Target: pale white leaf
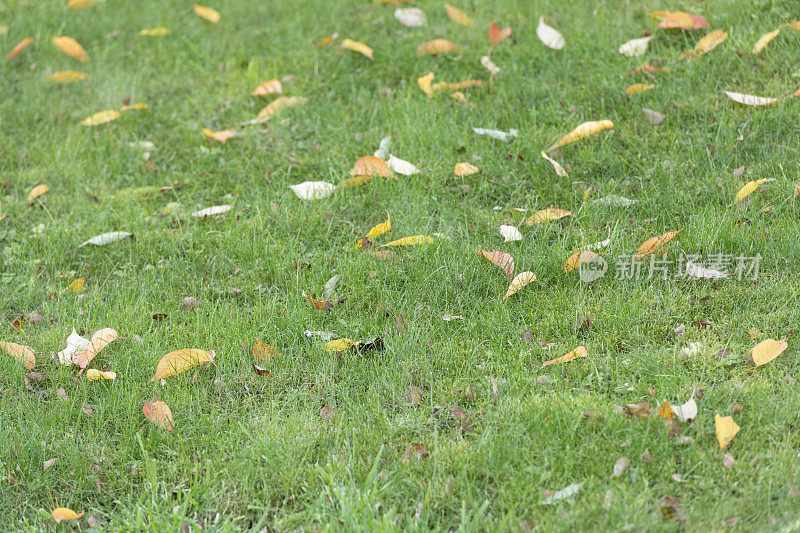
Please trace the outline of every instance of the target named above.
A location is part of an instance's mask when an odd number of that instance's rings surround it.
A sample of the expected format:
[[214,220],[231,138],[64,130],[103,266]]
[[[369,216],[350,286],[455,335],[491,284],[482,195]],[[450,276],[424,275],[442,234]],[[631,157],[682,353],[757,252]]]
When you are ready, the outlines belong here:
[[386,160],[387,164],[391,170],[399,174],[408,176],[409,175],[420,173],[420,171],[416,166],[409,162],[402,159],[396,157],[390,154],[388,160]]
[[728,277],[729,274],[718,270],[706,268],[691,262],[687,261],[685,269],[686,274],[689,278],[700,279],[720,279]]
[[539,505],[552,505],[575,495],[580,490],[584,483],[583,481],[579,483],[574,483],[556,492],[550,496],[539,501]]
[[298,197],[299,198],[305,200],[312,200],[324,198],[330,195],[336,188],[334,184],[322,181],[307,181],[299,184],[289,186]]
[[66,348],[57,354],[60,363],[67,366],[72,364],[72,359],[75,354],[82,354],[88,347],[91,342],[90,340],[80,336],[73,327],[72,333],[66,338]]
[[758,107],[761,106],[766,106],[778,102],[778,98],[756,96],[747,94],[723,91],[728,97],[738,103],[745,105]]
[[133,234],[126,232],[110,232],[94,236],[78,246],[81,247],[88,245],[93,245],[100,246],[110,244],[131,236]]
[[479,135],[484,135],[488,136],[493,139],[499,140],[507,143],[518,136],[518,129],[510,129],[506,132],[500,130],[477,128],[473,127],[473,132]]
[[232,209],[232,205],[217,205],[194,212],[191,216],[198,217],[203,217],[214,216],[226,213]]
[[497,76],[500,71],[499,67],[487,56],[482,56],[480,60],[481,65],[485,67],[490,72],[492,76]]
[[559,50],[563,48],[565,44],[565,39],[559,31],[545,23],[541,15],[536,31],[537,35],[542,42],[544,44],[548,47],[555,50]]
[[570,177],[566,171],[560,163],[548,156],[545,152],[541,152],[541,155],[543,158],[551,163],[557,175],[561,177]]
[[656,111],[645,108],[641,109],[649,122],[654,125],[659,125],[663,123],[664,118],[662,114]]
[[653,36],[649,36],[645,37],[632,39],[622,44],[618,49],[619,53],[628,57],[636,57],[642,55],[647,49],[650,41],[655,37]]
[[600,205],[612,207],[627,207],[636,203],[636,201],[614,194],[610,194],[594,201],[595,205]]
[[323,289],[323,293],[322,297],[327,297],[332,295],[338,282],[342,275],[334,275],[326,282]]
[[674,406],[670,406],[675,416],[679,421],[684,422],[695,419],[698,413],[698,407],[693,397],[682,405]]
[[374,156],[379,158],[385,160],[389,157],[389,148],[391,144],[391,138],[392,137],[388,136],[381,139],[378,149],[374,152]]
[[509,225],[500,225],[500,233],[505,238],[505,242],[514,241],[518,241],[524,239],[517,227]]
[[397,8],[394,13],[395,18],[403,25],[407,27],[419,27],[425,25],[426,21],[426,17],[423,11],[418,8],[409,8],[405,9]]

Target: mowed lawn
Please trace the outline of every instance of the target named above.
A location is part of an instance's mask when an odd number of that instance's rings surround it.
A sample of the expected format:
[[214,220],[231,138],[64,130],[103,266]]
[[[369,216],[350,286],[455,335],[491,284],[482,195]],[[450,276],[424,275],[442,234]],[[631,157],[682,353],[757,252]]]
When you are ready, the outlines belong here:
[[[36,42],[0,67],[0,340],[30,346],[36,353],[35,375],[5,352],[0,352],[0,516],[7,529],[204,530],[694,530],[798,528],[800,427],[798,203],[800,98],[786,98],[771,107],[749,107],[731,101],[723,90],[777,98],[800,88],[800,32],[786,27],[759,55],[750,51],[759,36],[800,18],[795,1],[773,1],[465,0],[455,5],[474,19],[471,28],[449,20],[442,2],[419,0],[427,25],[409,29],[394,19],[395,6],[357,0],[300,2],[217,0],[218,25],[194,15],[190,0],[104,1],[86,9],[68,11],[61,0],[9,0],[0,3],[1,55],[28,36]],[[761,257],[758,279],[685,280],[672,275],[619,279],[615,271],[648,238],[683,229],[665,248],[672,263],[694,255],[708,268],[714,255]],[[302,200],[288,187],[305,181],[344,182],[358,157],[372,154],[388,135],[391,153],[420,167],[420,174],[374,179],[315,201]],[[117,372],[114,381],[92,381],[55,359],[73,328],[86,335],[112,327],[123,337],[109,344],[88,366]],[[660,9],[699,14],[730,37],[696,62],[677,59],[709,31],[662,30],[647,14]],[[563,266],[573,251],[607,239],[608,275],[588,285]],[[163,354],[188,347],[216,351],[215,365],[199,365],[162,383],[151,379]],[[243,126],[276,96],[249,96],[259,82],[282,79],[283,95],[309,98],[262,123]],[[513,254],[517,272],[532,271],[538,279],[504,301],[510,279],[474,250],[478,247]],[[616,126],[550,152],[570,173],[561,178],[539,154],[581,123],[605,118]],[[438,81],[484,80],[483,86],[463,89],[467,105],[443,91],[428,99],[416,81],[430,71]],[[385,349],[330,352],[305,330],[326,331],[361,343],[381,336]],[[768,338],[787,339],[788,349],[758,369],[747,360],[754,345]],[[492,21],[513,31],[490,55],[501,71],[494,80],[482,65]],[[694,388],[698,411],[693,421],[668,424],[656,411],[689,400]],[[83,118],[127,103],[150,105],[93,128],[79,125]],[[142,405],[157,399],[172,408],[173,432],[146,420]],[[560,220],[527,226],[517,209],[535,211],[553,206],[573,212]],[[563,50],[547,49],[535,34],[540,15],[566,38]],[[723,451],[717,441],[715,415],[731,415],[741,429]],[[258,340],[281,351],[266,364],[269,376],[254,373],[252,347]],[[82,64],[52,45],[53,36],[75,37],[91,58]],[[460,45],[456,52],[417,58],[416,47],[438,37]],[[644,56],[624,57],[617,47],[648,32],[655,36]],[[412,235],[433,236],[433,243],[394,248],[388,261],[379,245]],[[389,213],[392,229],[363,250],[354,245]],[[330,310],[314,309],[301,293],[323,300],[323,286],[338,274]],[[50,512],[59,506],[86,513],[76,524],[56,526]],[[94,235],[126,231],[133,237],[103,246],[78,246]],[[67,85],[44,81],[63,69],[89,73],[92,78]],[[472,127],[519,131],[509,143],[474,134]],[[371,46],[375,60],[342,48],[345,37]],[[738,205],[734,197],[747,181],[771,178]],[[215,205],[234,205],[225,215],[199,219],[190,213]],[[238,132],[224,145],[203,135],[204,128]],[[582,345],[589,357],[541,367]],[[498,228],[518,225],[523,240],[505,243]],[[650,415],[632,417],[623,406],[648,401]],[[644,62],[667,69],[664,73],[627,75]],[[452,169],[461,161],[481,171],[458,178]],[[39,183],[50,190],[29,204],[25,197]],[[661,126],[650,124],[643,107],[664,114]],[[628,207],[602,201],[610,194],[636,201]],[[546,499],[574,484],[582,484],[572,497]],[[168,27],[164,36],[138,36],[140,29]],[[639,94],[624,94],[634,82],[655,86]],[[339,37],[326,47],[313,44],[336,32]],[[197,297],[196,310],[180,306],[185,297]],[[613,475],[619,458],[629,458],[628,467]],[[82,293],[67,289],[84,276]]]

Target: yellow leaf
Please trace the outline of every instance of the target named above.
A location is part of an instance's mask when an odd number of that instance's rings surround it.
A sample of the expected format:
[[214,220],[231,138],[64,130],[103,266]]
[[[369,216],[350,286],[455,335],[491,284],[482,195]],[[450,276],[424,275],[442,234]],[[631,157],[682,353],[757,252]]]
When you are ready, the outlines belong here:
[[431,85],[433,80],[435,76],[433,72],[429,72],[427,75],[422,76],[417,79],[419,87],[429,98],[433,98],[433,91]]
[[777,340],[769,338],[771,339],[766,339],[752,348],[750,360],[757,366],[761,366],[773,360],[789,347],[785,339]]
[[277,98],[261,110],[258,114],[257,119],[260,121],[267,120],[284,109],[294,107],[305,103],[309,100],[305,97],[299,97],[295,96],[287,97],[282,96]]
[[146,419],[158,426],[169,431],[173,431],[174,422],[170,408],[164,401],[147,401],[143,407],[143,413]]
[[207,362],[213,362],[215,355],[213,350],[208,351],[189,348],[191,349],[182,349],[165,354],[158,363],[155,375],[151,380],[155,381],[169,377],[185,371],[197,365]]
[[28,37],[19,42],[5,57],[5,60],[8,61],[16,57],[26,48],[31,45],[35,42],[33,38]]
[[662,406],[659,410],[657,414],[668,421],[674,417],[674,413],[672,408],[668,400],[665,400]]
[[344,338],[342,339],[338,339],[332,340],[326,343],[323,347],[326,351],[335,352],[342,352],[347,350],[351,348],[357,344],[350,339]]
[[650,84],[640,83],[636,83],[638,84],[633,84],[629,86],[625,89],[625,94],[630,95],[635,94],[644,91],[649,90],[654,88],[654,85]]
[[459,82],[451,83],[447,84],[447,88],[452,91],[461,90],[468,88],[482,86],[484,81],[478,80],[472,79],[474,80],[467,80]]
[[251,96],[264,96],[272,94],[282,94],[282,85],[280,81],[276,79],[271,79],[261,83],[255,88],[251,94]]
[[541,368],[551,365],[558,364],[562,364],[574,360],[578,358],[588,358],[588,354],[586,348],[583,346],[578,346],[572,351],[562,356],[552,360],[546,361],[543,363]]
[[451,98],[463,104],[468,104],[468,102],[465,95],[460,91],[456,91],[451,94]]
[[435,39],[435,40],[424,43],[418,47],[417,52],[418,57],[425,55],[436,55],[442,53],[452,52],[460,49],[457,45],[446,39]]
[[565,264],[564,272],[569,272],[578,268],[584,264],[588,263],[601,256],[600,255],[590,250],[583,251],[575,251],[568,259]]
[[109,122],[118,119],[121,115],[120,111],[114,110],[107,110],[96,113],[80,122],[80,125],[87,126],[95,126]]
[[739,432],[740,428],[730,416],[721,416],[717,414],[715,416],[715,426],[718,442],[721,449],[726,448],[734,437]]
[[339,34],[335,33],[330,36],[327,37],[316,43],[315,44],[316,47],[321,47],[329,45],[331,43],[338,38]]
[[561,177],[569,177],[568,173],[560,163],[547,155],[546,152],[541,152],[541,156],[546,160],[551,163],[557,175]]
[[768,32],[761,36],[754,45],[752,51],[753,54],[759,54],[770,42],[772,40],[779,35],[780,31],[779,29],[773,30],[775,31]]
[[434,242],[434,239],[432,237],[423,235],[415,235],[402,238],[383,245],[384,246],[407,246],[421,244],[429,244]]
[[[387,219],[386,221],[375,226],[367,233],[365,237],[371,240],[387,232],[391,229],[391,221],[390,216],[387,212]],[[359,239],[358,243],[356,244],[356,248],[361,248],[363,244],[363,239]]]
[[445,4],[445,8],[448,16],[451,20],[461,25],[468,26],[472,26],[473,22],[471,18],[464,12],[460,10],[449,4]]
[[680,29],[685,30],[700,29],[708,26],[708,22],[701,17],[696,17],[681,11],[675,12],[667,12],[669,13],[657,12],[650,15],[663,14],[659,26],[660,28],[669,29]]
[[51,514],[56,523],[66,520],[75,520],[80,518],[85,514],[82,512],[78,514],[71,510],[63,507],[60,507],[53,510]]
[[193,5],[193,10],[196,15],[214,24],[216,24],[220,21],[221,17],[220,13],[214,9],[196,4]]
[[549,152],[564,145],[574,142],[594,133],[607,129],[613,128],[614,126],[613,122],[609,120],[602,120],[596,121],[585,122],[576,127],[574,130],[566,135],[546,151]]
[[529,271],[525,271],[515,276],[510,285],[506,293],[503,298],[504,301],[509,297],[516,293],[524,287],[531,282],[536,280],[535,274]]
[[73,38],[66,36],[54,37],[52,43],[65,53],[81,62],[85,62],[89,61],[89,55],[81,45]]
[[462,162],[456,164],[454,168],[454,174],[457,176],[465,176],[480,172],[479,169],[475,166],[469,163]]
[[27,201],[29,204],[34,202],[33,201],[37,198],[50,190],[46,184],[39,184],[32,189],[29,193],[27,197]]
[[236,132],[232,130],[228,130],[214,131],[206,127],[203,131],[204,135],[221,143],[224,144],[228,141],[227,140],[235,136]]
[[101,371],[97,369],[89,369],[86,374],[87,379],[89,382],[99,380],[116,380],[116,373],[109,371]]
[[264,361],[268,362],[274,357],[278,357],[282,354],[277,348],[271,345],[265,345],[262,341],[258,340],[254,344],[252,350],[254,358],[258,361]]
[[160,36],[167,35],[169,32],[168,28],[164,27],[156,27],[158,28],[147,29],[143,29],[139,31],[138,36]]
[[353,167],[349,172],[351,176],[370,176],[393,177],[395,176],[385,161],[373,155],[369,155],[361,157],[357,160]]
[[793,198],[798,198],[796,197],[800,196],[800,184],[795,184],[795,188]]
[[650,238],[647,240],[638,247],[636,254],[640,256],[647,255],[654,253],[662,246],[671,240],[683,230],[681,229]]
[[794,21],[796,22],[780,24],[780,27],[789,27],[794,29],[800,31],[800,21]]
[[769,178],[759,179],[760,180],[751,181],[744,185],[736,194],[734,202],[735,204],[740,202],[746,198],[752,193],[757,190],[760,185],[766,182],[774,181],[774,179]]
[[54,73],[47,77],[45,81],[49,82],[60,83],[70,83],[82,80],[89,79],[90,75],[86,73],[75,71],[60,71]]
[[552,207],[534,213],[526,222],[529,225],[537,224],[545,222],[558,220],[572,214],[572,212],[564,209]]
[[757,107],[762,107],[774,104],[778,102],[780,98],[764,97],[727,91],[723,91],[728,97],[738,103],[745,105]]
[[76,279],[72,282],[70,284],[67,288],[70,292],[77,293],[75,294],[82,292],[84,289],[84,285],[85,277],[81,277]]
[[342,41],[342,47],[349,50],[359,53],[373,61],[374,58],[373,50],[368,46],[363,43],[359,42],[347,38]]
[[85,368],[92,359],[106,346],[118,338],[118,334],[113,328],[105,328],[95,332],[92,336],[90,344],[86,348],[81,354],[72,358],[73,362],[81,368]]
[[145,103],[137,103],[135,104],[126,104],[121,107],[121,111],[142,110],[144,110],[149,109],[149,105]]
[[696,43],[694,50],[697,56],[701,56],[711,51],[728,38],[728,33],[717,29],[710,32]]
[[33,351],[29,346],[13,343],[0,341],[0,347],[6,351],[21,362],[26,369],[30,370],[35,367],[35,356]]
[[69,0],[66,5],[68,10],[72,10],[81,9],[93,6],[103,0]]

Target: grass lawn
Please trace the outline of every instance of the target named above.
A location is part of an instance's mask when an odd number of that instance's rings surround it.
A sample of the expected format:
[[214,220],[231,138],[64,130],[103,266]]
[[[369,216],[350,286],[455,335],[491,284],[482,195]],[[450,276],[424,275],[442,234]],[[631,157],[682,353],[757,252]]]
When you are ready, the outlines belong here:
[[[800,98],[786,98],[766,108],[737,104],[723,90],[778,98],[800,87],[800,32],[786,27],[759,55],[750,51],[760,35],[800,18],[796,1],[466,0],[456,5],[475,20],[470,28],[449,20],[442,2],[418,0],[428,22],[422,27],[404,27],[393,14],[397,6],[355,0],[298,2],[214,0],[222,19],[215,25],[193,14],[191,0],[108,1],[69,11],[62,0],[0,1],[1,55],[29,36],[36,42],[0,66],[0,340],[30,346],[38,360],[32,370],[0,351],[0,517],[9,529],[70,529],[49,515],[58,506],[86,514],[71,526],[119,531],[454,530],[644,530],[797,529],[800,486],[800,371],[796,330],[800,329],[800,228],[794,196],[800,161]],[[378,178],[313,201],[301,200],[288,186],[307,181],[344,182],[357,159],[373,153],[388,135],[391,154],[417,165],[420,174]],[[116,381],[94,381],[56,358],[74,328],[86,337],[110,327],[121,335],[86,367],[117,372]],[[729,38],[696,61],[676,60],[709,31],[662,30],[647,13],[663,9],[702,15]],[[681,259],[696,256],[708,268],[716,255],[760,257],[758,277],[687,280],[673,274]],[[665,248],[671,267],[667,276],[619,277],[620,267],[648,238],[683,229]],[[588,284],[563,266],[573,251],[606,239],[607,276]],[[186,348],[215,350],[215,360],[159,382],[151,380],[164,353]],[[272,78],[282,80],[283,96],[309,99],[260,123],[242,126],[277,96],[250,96],[257,84]],[[504,300],[509,281],[502,270],[474,252],[477,247],[513,254],[517,273],[532,271],[538,279]],[[616,126],[549,152],[570,174],[562,178],[539,154],[584,121],[611,120]],[[357,342],[382,338],[384,349],[331,352],[306,330],[326,331]],[[483,79],[483,86],[462,89],[466,105],[443,90],[428,99],[416,81],[430,71],[439,83]],[[665,400],[679,406],[697,387],[695,420],[668,423],[656,413]],[[781,356],[758,368],[747,361],[753,347],[767,338],[788,340]],[[500,71],[494,80],[482,65],[492,21],[513,30],[490,54]],[[95,128],[78,124],[98,111],[122,108],[123,102],[149,104]],[[145,419],[143,405],[158,399],[172,408],[173,432]],[[517,209],[536,211],[553,206],[573,212],[563,219],[527,226]],[[535,33],[540,16],[566,38],[562,51],[545,47]],[[266,364],[269,376],[254,373],[252,347],[258,340],[281,351]],[[77,39],[91,58],[82,64],[51,44],[62,34]],[[647,30],[655,36],[641,57],[625,57],[617,47]],[[714,415],[731,416],[742,430],[721,450]],[[418,57],[416,47],[438,37],[460,45],[456,52]],[[361,250],[354,244],[390,213],[392,229]],[[320,299],[328,279],[340,275],[327,309],[314,309],[301,293]],[[92,78],[69,84],[46,82],[47,76],[66,69],[89,73]],[[133,236],[104,246],[78,246],[94,235],[125,231]],[[509,143],[473,133],[472,127],[519,131]],[[433,243],[384,248],[380,245],[412,235],[433,236]],[[345,37],[371,46],[375,60],[341,47]],[[771,178],[740,203],[733,200],[747,181]],[[198,218],[191,213],[215,205],[234,205],[222,216]],[[582,345],[589,357],[541,367]],[[226,145],[204,136],[203,129],[237,131]],[[500,225],[518,226],[523,239],[504,243]],[[480,172],[458,178],[452,169],[459,161],[477,166]],[[644,62],[667,69],[664,73],[627,75]],[[50,189],[29,204],[25,197],[39,183]],[[630,416],[636,402],[649,402],[650,415]],[[642,108],[661,112],[664,123],[653,126]],[[165,36],[138,36],[140,29],[169,28]],[[627,86],[652,83],[653,89],[626,96]],[[606,200],[613,194],[636,202],[625,207]],[[569,498],[552,492],[582,483]],[[83,276],[85,288],[77,294],[67,287]],[[338,38],[325,47],[313,44],[337,32]],[[181,306],[185,297],[197,297],[196,309]]]

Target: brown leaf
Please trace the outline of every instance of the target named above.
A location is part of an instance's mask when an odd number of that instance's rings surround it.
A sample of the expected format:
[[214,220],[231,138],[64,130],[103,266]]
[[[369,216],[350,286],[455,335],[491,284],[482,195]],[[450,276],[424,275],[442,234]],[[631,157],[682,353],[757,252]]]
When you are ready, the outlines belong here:
[[427,448],[425,444],[411,442],[408,445],[402,459],[405,462],[409,462],[412,460],[416,460],[421,461],[426,459],[429,455]]
[[255,363],[251,363],[251,366],[253,370],[257,375],[262,376],[270,376],[270,372],[265,368],[257,365]]
[[421,405],[423,398],[424,393],[421,388],[411,385],[413,386],[409,386],[407,393],[407,398],[408,402],[415,406]]
[[407,324],[406,320],[405,315],[404,313],[399,313],[396,319],[396,326],[399,332],[403,333],[407,332]]
[[199,304],[198,298],[191,296],[184,298],[181,302],[181,307],[186,311],[192,311],[196,310]]
[[745,404],[733,404],[730,409],[730,413],[733,415],[740,413],[747,409],[749,406]]
[[648,448],[646,448],[644,452],[640,455],[640,460],[649,464],[653,462],[653,458]]
[[625,405],[625,412],[630,416],[641,416],[639,417],[649,416],[650,412],[650,405],[648,401],[643,401]]
[[326,404],[326,405],[322,407],[319,414],[322,419],[326,421],[331,421],[335,415],[334,410],[331,406]]

